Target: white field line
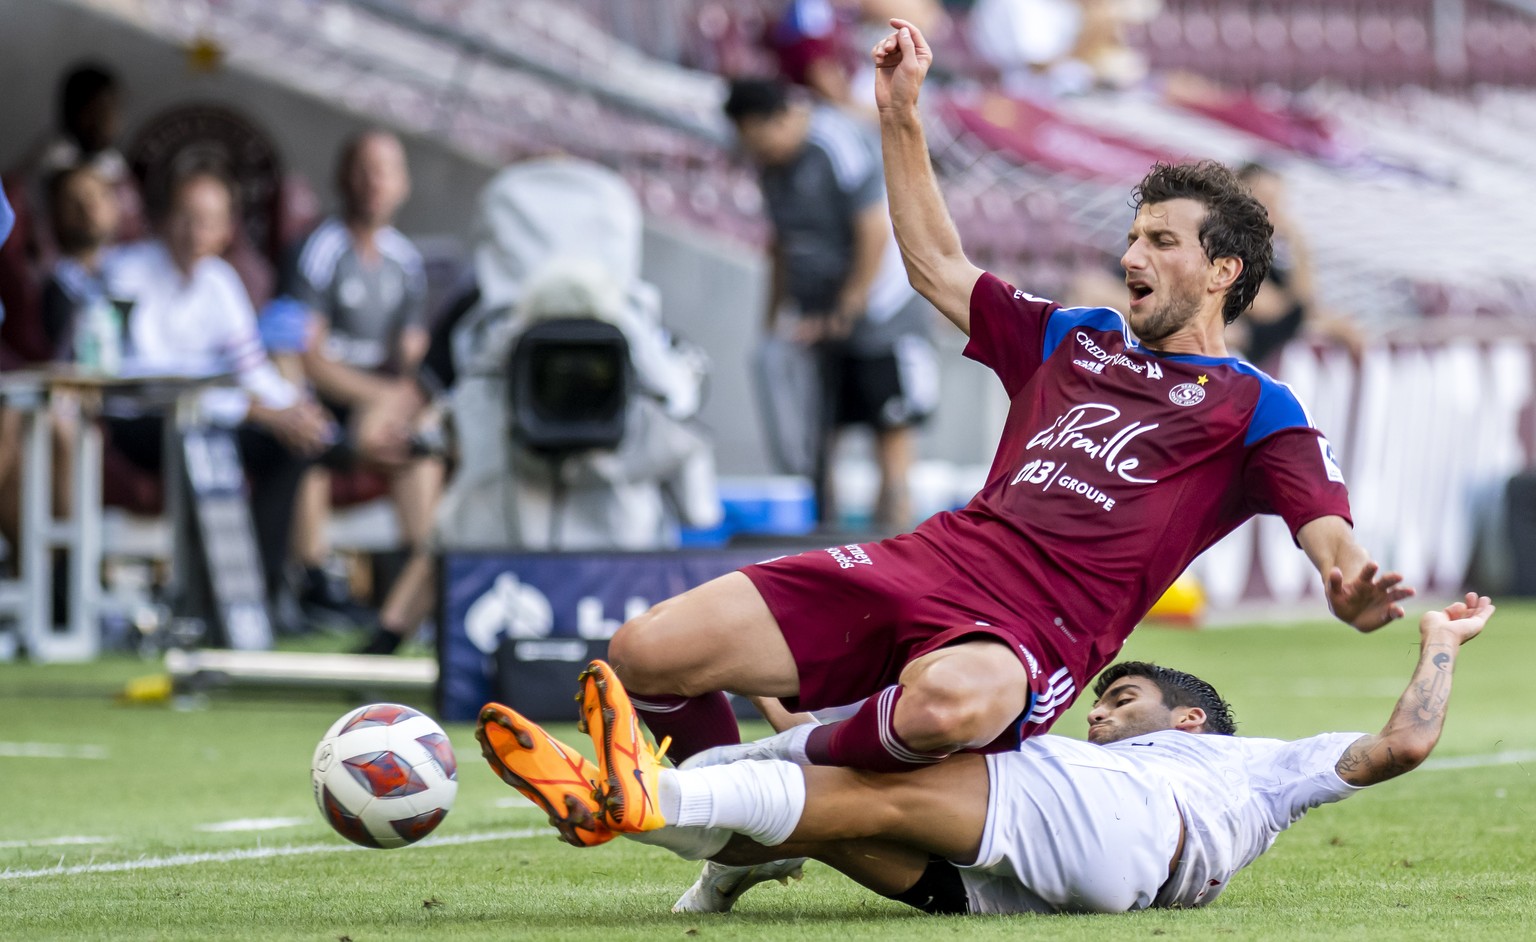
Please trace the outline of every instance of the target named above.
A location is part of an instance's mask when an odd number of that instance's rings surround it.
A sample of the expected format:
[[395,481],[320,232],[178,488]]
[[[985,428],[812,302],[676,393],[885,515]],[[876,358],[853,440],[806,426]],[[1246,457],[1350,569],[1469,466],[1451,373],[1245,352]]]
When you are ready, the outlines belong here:
[[0,841],[0,849],[77,845],[97,845],[115,842],[116,838],[112,837],[84,836],[61,836],[61,837],[21,840]]
[[1536,762],[1536,750],[1521,750],[1482,755],[1438,758],[1430,758],[1420,766],[1420,770],[1435,771],[1467,769],[1509,765],[1517,765],[1530,762]]
[[34,742],[0,742],[0,758],[86,759],[97,760],[104,760],[109,757],[106,747],[95,745],[71,745]]
[[[241,849],[229,851],[174,855],[165,857],[139,859],[109,863],[75,865],[26,870],[0,870],[0,880],[102,873],[111,873],[192,865],[369,850],[359,846],[341,842],[334,843]],[[494,841],[523,839],[554,834],[550,827],[482,832],[425,839],[414,846],[421,847],[453,846]]]
[[311,823],[313,819],[308,817],[277,817],[275,818],[250,818],[211,823],[197,826],[197,830],[212,833],[273,830],[298,826]]
[[[179,855],[157,858],[147,858],[111,863],[75,865],[28,870],[0,870],[0,880],[115,872],[183,866],[202,863],[218,863],[327,853],[361,851],[367,849],[349,844],[327,843]],[[1429,759],[1420,770],[1437,771],[1470,769],[1536,762],[1536,749],[1480,755]],[[425,839],[415,846],[424,847],[460,845],[492,841],[525,839],[550,834],[548,827],[472,833]],[[0,849],[73,844],[97,844],[110,842],[114,839],[83,836],[0,842]]]

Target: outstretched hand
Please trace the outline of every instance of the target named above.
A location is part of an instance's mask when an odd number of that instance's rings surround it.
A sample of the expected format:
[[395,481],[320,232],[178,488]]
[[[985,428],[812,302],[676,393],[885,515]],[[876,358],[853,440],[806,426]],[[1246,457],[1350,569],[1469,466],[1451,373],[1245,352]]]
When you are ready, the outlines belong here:
[[1405,612],[1399,603],[1415,594],[1413,588],[1401,585],[1403,576],[1395,572],[1378,575],[1378,565],[1368,561],[1354,580],[1346,582],[1342,570],[1336,567],[1329,572],[1326,582],[1326,594],[1330,609],[1336,617],[1362,632],[1373,632],[1404,616]]
[[1442,611],[1429,611],[1422,616],[1420,624],[1421,638],[1427,641],[1433,633],[1449,632],[1460,645],[1478,635],[1496,609],[1490,598],[1468,592],[1464,601],[1459,601],[1447,607]]
[[895,32],[875,44],[872,55],[876,70],[875,87],[877,107],[881,110],[894,109],[899,111],[916,108],[920,88],[934,59],[931,48],[916,26],[906,20],[892,18],[889,22]]

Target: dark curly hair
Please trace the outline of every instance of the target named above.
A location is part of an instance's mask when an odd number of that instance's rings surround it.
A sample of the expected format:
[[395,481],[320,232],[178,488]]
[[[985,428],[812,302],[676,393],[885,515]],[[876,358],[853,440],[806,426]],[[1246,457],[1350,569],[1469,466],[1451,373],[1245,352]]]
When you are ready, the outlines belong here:
[[1157,163],[1133,190],[1132,207],[1138,211],[1142,206],[1183,198],[1201,203],[1208,210],[1199,230],[1200,243],[1208,259],[1235,257],[1242,263],[1242,270],[1226,296],[1223,310],[1224,322],[1230,324],[1250,306],[1270,269],[1273,257],[1272,228],[1266,209],[1229,168],[1215,161],[1203,161],[1194,163]]
[[1113,683],[1126,677],[1141,677],[1152,681],[1162,692],[1164,705],[1170,709],[1181,707],[1199,707],[1206,713],[1204,731],[1209,734],[1232,735],[1237,727],[1230,705],[1223,699],[1211,684],[1193,675],[1147,662],[1123,661],[1106,668],[1095,681],[1093,691],[1096,698],[1100,698]]

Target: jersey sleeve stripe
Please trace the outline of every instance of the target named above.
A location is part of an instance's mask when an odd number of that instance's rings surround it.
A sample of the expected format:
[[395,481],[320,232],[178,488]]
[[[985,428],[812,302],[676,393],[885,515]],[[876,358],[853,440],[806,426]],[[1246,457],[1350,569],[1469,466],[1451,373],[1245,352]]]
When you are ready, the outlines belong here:
[[378,241],[381,252],[392,258],[413,276],[425,266],[420,252],[412,241],[392,226],[380,231]]
[[1317,428],[1311,416],[1289,385],[1275,380],[1260,370],[1244,362],[1239,362],[1236,367],[1239,371],[1255,376],[1260,382],[1260,391],[1244,442],[1245,447],[1251,446],[1280,431],[1291,428]]
[[1124,337],[1127,333],[1125,323],[1119,312],[1108,308],[1059,308],[1050,315],[1043,339],[1043,359],[1048,359],[1072,330],[1085,327],[1108,332],[1118,332]]
[[334,219],[328,219],[312,233],[301,251],[298,266],[300,271],[313,288],[321,290],[328,286],[333,276],[336,263],[346,248],[347,238],[342,226]]

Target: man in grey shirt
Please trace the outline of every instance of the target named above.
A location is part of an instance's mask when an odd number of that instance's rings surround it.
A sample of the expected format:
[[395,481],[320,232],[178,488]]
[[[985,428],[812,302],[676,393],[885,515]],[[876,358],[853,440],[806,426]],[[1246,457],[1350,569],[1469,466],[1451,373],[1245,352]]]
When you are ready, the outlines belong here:
[[[336,181],[342,212],[321,222],[294,253],[286,280],[287,292],[315,312],[315,325],[303,358],[304,371],[322,401],[345,429],[365,405],[396,401],[395,387],[412,377],[429,343],[425,321],[426,283],[422,258],[415,246],[391,224],[409,194],[410,183],[404,150],[399,139],[389,132],[370,128],[349,140],[339,156]],[[304,483],[294,547],[306,570],[300,597],[310,615],[319,621],[339,615],[352,622],[359,618],[344,589],[325,576],[324,564],[331,552],[325,536],[331,497],[331,469],[316,467]],[[442,486],[443,468],[437,458],[342,448],[333,450],[330,467],[349,470],[354,463],[385,473],[405,543],[414,547],[425,539]]]
[[826,437],[816,471],[821,520],[833,522],[828,454],[837,428],[862,424],[874,429],[882,483],[874,514],[875,526],[891,532],[906,529],[913,523],[906,482],[914,450],[913,427],[934,410],[937,398],[937,364],[927,332],[931,309],[911,288],[890,230],[879,151],[869,132],[837,109],[796,99],[783,83],[760,79],[735,80],[724,109],[735,125],[743,148],[759,166],[765,205],[773,227],[772,274],[765,329],[816,351],[822,378],[821,422]]

